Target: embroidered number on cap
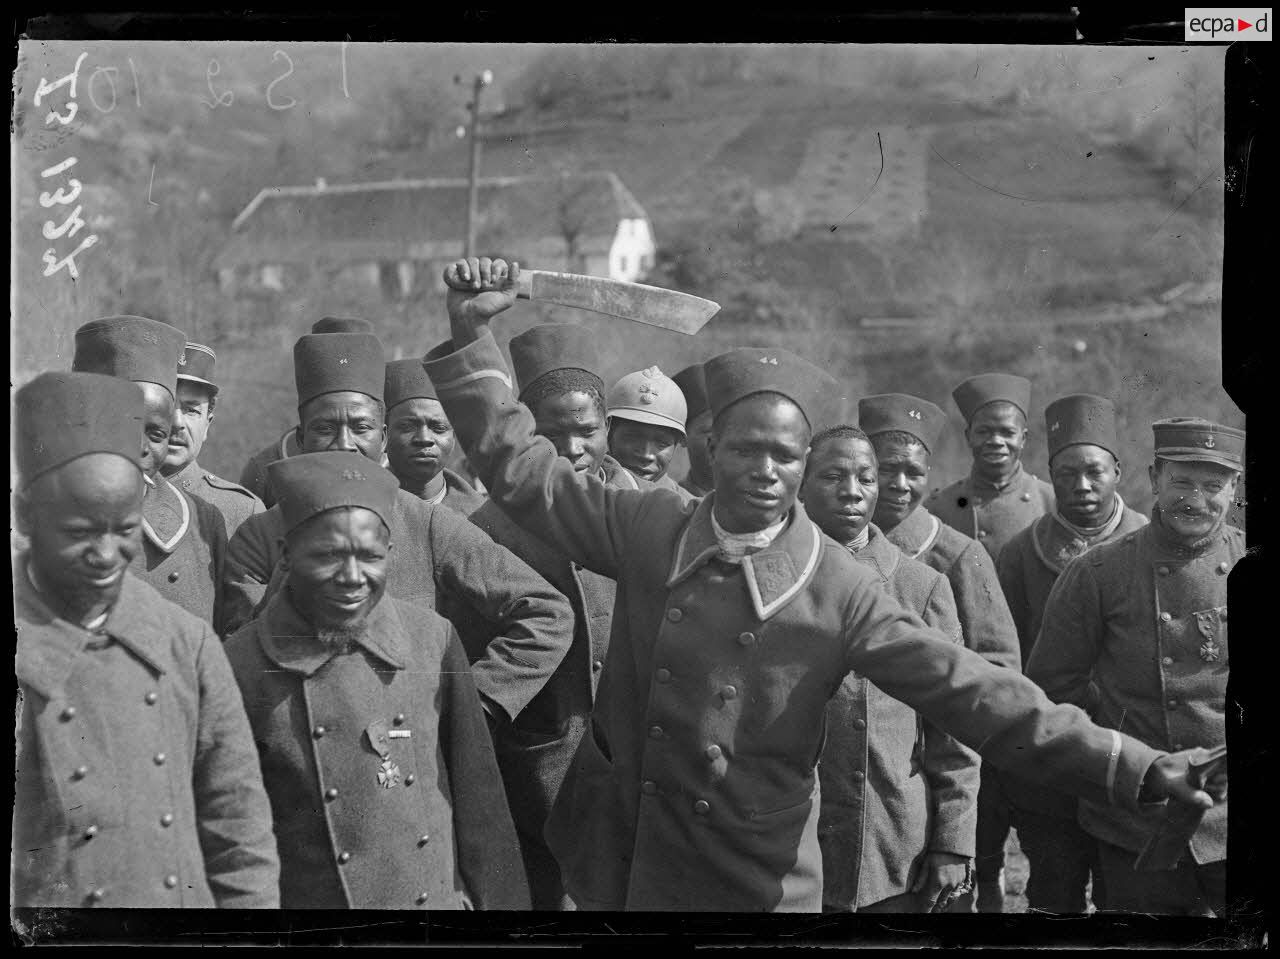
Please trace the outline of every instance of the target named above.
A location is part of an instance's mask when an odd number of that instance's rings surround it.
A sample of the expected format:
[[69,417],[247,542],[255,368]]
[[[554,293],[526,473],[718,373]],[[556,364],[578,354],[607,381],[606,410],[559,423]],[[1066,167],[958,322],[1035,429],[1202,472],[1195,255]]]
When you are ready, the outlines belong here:
[[359,481],[363,481],[367,478],[364,474],[358,471],[349,469],[343,471],[340,475],[344,480]]

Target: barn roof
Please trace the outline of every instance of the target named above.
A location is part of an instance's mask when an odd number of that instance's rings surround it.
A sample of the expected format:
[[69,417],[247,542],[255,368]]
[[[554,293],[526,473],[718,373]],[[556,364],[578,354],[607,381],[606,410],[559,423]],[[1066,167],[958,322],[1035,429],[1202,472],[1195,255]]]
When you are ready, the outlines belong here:
[[[464,179],[405,179],[379,182],[269,188],[262,190],[234,220],[232,237],[215,261],[215,268],[270,262],[324,262],[337,264],[378,260],[437,259],[460,255],[465,225],[468,182]],[[621,219],[647,218],[643,209],[614,173],[605,171],[560,176],[491,178],[478,180],[478,247],[524,255],[533,266],[539,252],[562,257],[565,243],[562,220],[579,227],[578,248],[583,253],[609,250]]]

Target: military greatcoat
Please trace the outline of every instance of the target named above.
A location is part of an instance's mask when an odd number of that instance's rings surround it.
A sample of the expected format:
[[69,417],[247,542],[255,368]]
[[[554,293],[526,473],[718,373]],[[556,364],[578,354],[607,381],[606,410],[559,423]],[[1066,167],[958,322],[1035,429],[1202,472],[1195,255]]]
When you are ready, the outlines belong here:
[[[1175,543],[1155,521],[1112,542],[1095,548],[1066,567],[1050,593],[1040,633],[1027,665],[1027,674],[1056,701],[1087,704],[1096,690],[1095,720],[1099,725],[1121,730],[1158,750],[1219,747],[1225,740],[1225,699],[1228,674],[1227,575],[1246,550],[1244,532],[1226,525],[1201,546],[1190,550]],[[1165,813],[1162,805],[1138,811],[1124,811],[1081,800],[1078,820],[1087,832],[1108,843],[1137,853]],[[1226,857],[1227,803],[1222,801],[1207,812],[1189,844],[1190,857],[1197,865],[1218,861]]]
[[[616,588],[615,580],[588,570],[518,526],[496,503],[489,501],[471,515],[471,521],[495,541],[509,549],[568,598],[574,614],[572,647],[547,683],[511,725],[499,729],[497,740],[498,757],[530,878],[533,908],[558,908],[562,891],[558,868],[543,836],[544,825],[588,720],[607,652]],[[600,472],[609,485],[625,489],[636,489],[636,480],[611,458],[606,456]]]
[[816,831],[820,798],[816,766],[821,753],[826,705],[851,669],[1001,765],[1033,769],[1062,788],[1136,808],[1140,783],[1159,753],[1128,737],[1095,727],[1074,707],[1054,707],[1035,686],[1011,670],[995,668],[905,611],[878,585],[878,577],[819,531],[798,503],[772,545],[734,565],[722,562],[711,521],[714,495],[684,506],[673,493],[612,490],[591,474],[576,474],[547,439],[535,436],[533,416],[514,397],[501,353],[489,333],[458,351],[424,364],[463,443],[492,497],[527,529],[595,572],[619,581],[610,643],[591,720],[553,809],[546,833],[571,897],[583,907],[639,910],[820,911],[823,873]]
[[157,590],[161,595],[212,626],[220,635],[223,630],[220,617],[223,606],[222,583],[227,552],[227,536],[223,515],[210,503],[181,491],[168,480],[158,477],[155,486],[148,486],[143,503],[144,530],[143,547],[135,556],[130,568],[133,573]]
[[352,651],[340,653],[322,646],[283,590],[274,596],[263,615],[227,640],[226,648],[252,724],[281,853],[281,905],[286,908],[441,909],[528,909],[527,889],[517,856],[517,846],[484,715],[457,636],[448,623],[434,612],[384,596],[368,617],[367,631]]
[[486,502],[486,497],[475,489],[469,482],[457,473],[445,467],[443,471],[445,482],[446,493],[440,505],[446,506],[465,516],[469,516]]
[[264,511],[265,507],[259,498],[243,486],[221,478],[203,468],[196,461],[192,461],[178,473],[168,478],[173,485],[192,496],[203,500],[213,505],[223,517],[228,540],[232,537],[242,522],[250,516]]
[[[822,803],[818,832],[823,862],[824,906],[851,911],[908,893],[928,852],[940,852],[973,858],[980,762],[977,755],[854,672],[848,674],[827,709],[828,734],[819,769]],[[877,574],[883,587],[903,606],[958,644],[960,628],[949,584],[943,575],[901,554],[872,523],[868,544],[853,555]],[[924,912],[929,904],[916,904]]]
[[[443,505],[434,507],[403,490],[397,488],[389,525],[393,547],[388,564],[387,594],[437,611],[464,624],[460,631],[474,665],[472,671],[477,687],[487,704],[511,720],[538,694],[572,646],[572,613],[567,599],[507,549],[493,542],[459,513]],[[229,548],[227,593],[231,606],[225,618],[229,628],[244,624],[261,610],[283,581],[276,567],[284,528],[278,505],[244,523]],[[465,628],[482,621],[485,630]]]
[[257,496],[268,509],[275,504],[275,495],[271,489],[267,472],[267,467],[270,463],[296,455],[300,452],[295,429],[291,428],[278,439],[252,455],[243,469],[239,481],[241,485]]
[[912,558],[943,574],[950,583],[958,612],[964,644],[993,664],[1019,670],[1020,662],[1016,629],[998,581],[996,570],[990,557],[977,541],[944,524],[922,507],[918,507],[885,535],[887,539]]
[[1055,510],[1054,487],[1028,472],[1019,464],[1017,471],[1003,486],[998,487],[972,474],[932,494],[923,505],[943,523],[980,542],[994,560],[1007,542],[1039,517]]
[[277,908],[279,868],[269,805],[258,768],[252,732],[221,643],[208,625],[165,599],[144,582],[127,573],[118,600],[100,630],[91,632],[54,615],[27,578],[25,554],[15,558],[16,676],[20,692],[13,828],[12,905],[123,908],[196,907]]

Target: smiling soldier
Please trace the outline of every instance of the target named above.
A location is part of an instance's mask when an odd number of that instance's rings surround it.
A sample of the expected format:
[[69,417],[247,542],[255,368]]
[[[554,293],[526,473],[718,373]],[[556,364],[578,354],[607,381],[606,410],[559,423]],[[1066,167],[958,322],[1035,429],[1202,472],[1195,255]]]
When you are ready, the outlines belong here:
[[924,504],[931,514],[958,531],[979,540],[994,560],[1008,541],[1037,518],[1053,511],[1053,487],[1024,470],[1020,459],[1028,437],[1027,412],[1030,408],[1031,382],[1021,377],[1000,373],[984,373],[962,382],[952,395],[966,422],[965,437],[973,457],[970,475],[933,494]]
[[[1155,463],[1148,469],[1155,503],[1150,524],[1092,549],[1065,567],[1049,595],[1040,632],[1027,664],[1027,673],[1052,699],[1091,708],[1099,725],[1121,729],[1156,749],[1216,748],[1225,742],[1225,700],[1228,675],[1227,582],[1230,571],[1245,552],[1245,533],[1224,523],[1243,463],[1244,431],[1199,419],[1175,418],[1153,423]],[[1096,838],[1108,909],[1157,914],[1222,916],[1225,903],[1227,809],[1225,801],[1207,811],[1174,870],[1137,870],[1136,857],[1161,820],[1162,809],[1122,812],[1081,799],[1078,816],[1083,829]]]
[[464,479],[444,465],[455,448],[455,435],[418,358],[391,361],[387,363],[383,398],[387,409],[387,432],[386,455],[388,468],[399,480],[401,488],[432,505],[445,505],[464,515],[469,515],[485,501]]
[[281,905],[285,908],[437,909],[527,909],[527,890],[516,857],[516,841],[481,704],[455,630],[435,612],[385,596],[389,556],[395,547],[388,525],[398,488],[393,475],[356,453],[330,452],[290,458],[269,466],[281,516],[283,585],[262,616],[227,640],[227,653],[244,696],[273,810],[281,857]]
[[[241,472],[240,484],[249,490],[261,500],[265,508],[270,508],[275,502],[274,492],[270,489],[267,468],[274,461],[297,455],[300,451],[297,430],[292,426],[277,439],[252,455]],[[351,333],[375,333],[374,325],[366,319],[323,317],[312,325],[310,334]]]
[[245,519],[266,509],[261,501],[245,487],[214,475],[197,462],[213,420],[219,389],[212,379],[216,356],[208,346],[187,342],[180,357],[177,378],[177,412],[168,442],[168,452],[160,472],[180,489],[214,506],[223,517],[228,539]]
[[[1038,636],[1048,597],[1064,566],[1093,549],[1146,525],[1148,519],[1126,507],[1117,491],[1121,473],[1114,407],[1109,399],[1088,394],[1074,394],[1054,401],[1045,409],[1050,469],[1057,509],[1034,522],[1006,545],[997,563],[1001,585],[1017,626],[1024,665]],[[1105,909],[1104,882],[1096,866],[1096,844],[1076,825],[1076,799],[1006,775],[1002,786],[1012,805],[1020,844],[1031,865],[1026,894],[1032,909],[1058,913],[1086,912],[1086,886],[1093,872],[1093,903]]]
[[167,600],[128,569],[140,550],[144,484],[137,457],[145,397],[133,382],[89,373],[42,373],[16,393],[14,405],[15,459],[19,470],[14,514],[31,547],[13,563],[18,697],[11,902],[16,907],[172,908],[176,907],[276,908],[279,903],[276,848],[249,724],[221,643],[209,625]]
[[1129,808],[1171,795],[1202,810],[1214,800],[1187,782],[1188,754],[1160,754],[1121,733],[1096,728],[1076,707],[1053,706],[1035,686],[1012,670],[995,668],[902,608],[846,549],[822,535],[796,499],[808,455],[811,416],[835,387],[829,376],[785,350],[739,349],[708,361],[705,369],[714,422],[711,446],[715,491],[695,505],[666,490],[619,491],[562,461],[516,396],[487,322],[515,303],[519,266],[475,258],[454,262],[445,271],[454,352],[425,362],[446,411],[493,498],[521,525],[590,568],[619,579],[613,631],[595,708],[547,824],[547,838],[574,902],[595,909],[820,911],[822,903],[822,867],[817,831],[820,797],[817,774],[827,704],[851,669],[996,762],[1040,775],[1062,788]]
[[694,498],[666,474],[677,447],[685,442],[686,400],[676,383],[654,366],[622,376],[610,391],[608,398],[608,445],[611,455],[634,476],[678,493],[686,500]]
[[182,332],[166,323],[142,317],[124,315],[92,321],[76,330],[72,370],[100,373],[134,381],[143,391],[146,412],[143,427],[141,463],[146,490],[143,506],[142,548],[134,559],[134,572],[164,596],[210,624],[222,634],[222,576],[227,548],[226,524],[222,514],[211,504],[179,489],[161,474],[173,430],[181,428],[181,413],[175,404],[178,362],[186,339]]
[[[822,851],[824,910],[878,912],[940,912],[971,885],[980,761],[977,755],[860,676],[850,672],[827,708],[827,738],[821,761],[822,806],[818,834]],[[856,427],[839,424],[814,436],[799,499],[821,530],[875,572],[892,597],[958,644],[960,627],[949,584],[943,575],[903,555],[870,521],[878,499],[876,455],[867,437]]]

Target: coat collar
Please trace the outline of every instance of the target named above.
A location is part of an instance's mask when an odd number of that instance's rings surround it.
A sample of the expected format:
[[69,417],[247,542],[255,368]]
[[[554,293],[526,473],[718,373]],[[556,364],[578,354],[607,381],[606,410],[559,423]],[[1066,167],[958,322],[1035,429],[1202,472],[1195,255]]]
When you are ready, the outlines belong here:
[[195,460],[191,460],[179,473],[166,477],[172,485],[178,488],[190,491],[191,487],[203,480],[206,472]]
[[182,541],[190,526],[191,510],[186,497],[169,479],[158,476],[154,485],[147,488],[143,503],[142,527],[145,538],[165,554],[172,553]]
[[[336,651],[324,648],[316,640],[314,627],[301,616],[289,598],[287,589],[281,589],[272,598],[263,614],[259,636],[262,649],[266,657],[282,668],[309,677],[337,655]],[[393,668],[402,669],[406,668],[409,643],[406,631],[390,597],[385,593],[369,616],[367,630],[358,642],[362,647]]]
[[867,545],[852,554],[857,561],[874,568],[885,583],[889,582],[904,555],[900,549],[889,541],[885,535],[874,523],[868,524],[869,538]]
[[[15,615],[17,634],[15,673],[17,678],[47,699],[61,691],[74,666],[74,662],[94,634],[56,615],[26,576],[27,553],[15,557],[14,573]],[[157,673],[165,672],[169,640],[162,609],[148,597],[145,585],[126,571],[120,595],[101,630],[142,659]]]
[[919,559],[933,547],[941,530],[941,522],[920,504],[903,520],[888,533],[882,533],[883,537],[913,559]]
[[637,490],[641,489],[639,482],[630,472],[611,456],[607,454],[601,460],[601,478],[608,485],[616,488]]
[[[807,515],[798,501],[793,508],[789,522],[768,547],[743,558],[741,567],[756,615],[763,622],[778,612],[806,586],[816,572],[823,549],[823,535]],[[719,548],[711,523],[711,512],[715,496],[714,491],[698,502],[677,542],[667,586],[673,588],[718,554]]]
[[970,489],[990,496],[998,496],[1010,492],[1016,492],[1029,480],[1030,474],[1025,471],[1021,462],[1019,461],[1014,472],[1004,484],[998,486],[972,472],[967,479],[967,483]]

